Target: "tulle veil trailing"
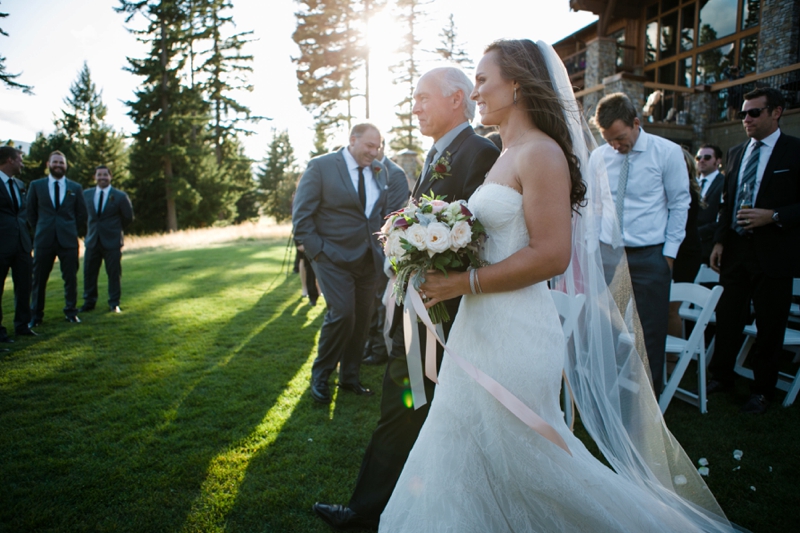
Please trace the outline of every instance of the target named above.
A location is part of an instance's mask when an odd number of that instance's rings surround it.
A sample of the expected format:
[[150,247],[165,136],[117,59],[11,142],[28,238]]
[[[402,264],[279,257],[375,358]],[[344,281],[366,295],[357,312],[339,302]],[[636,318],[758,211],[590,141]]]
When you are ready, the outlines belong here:
[[613,203],[602,158],[597,158],[591,167],[589,153],[597,146],[576,101],[566,69],[557,54],[549,44],[539,41],[537,45],[545,58],[554,88],[560,99],[587,188],[586,203],[573,218],[572,237],[572,260],[566,272],[551,281],[551,287],[572,296],[583,294],[586,300],[573,335],[568,342],[564,367],[582,423],[614,470],[668,506],[677,510],[704,531],[734,531],[730,523],[688,456],[667,428],[652,390],[644,348],[643,336],[636,311],[623,247],[614,248],[599,243],[601,226],[615,220]]

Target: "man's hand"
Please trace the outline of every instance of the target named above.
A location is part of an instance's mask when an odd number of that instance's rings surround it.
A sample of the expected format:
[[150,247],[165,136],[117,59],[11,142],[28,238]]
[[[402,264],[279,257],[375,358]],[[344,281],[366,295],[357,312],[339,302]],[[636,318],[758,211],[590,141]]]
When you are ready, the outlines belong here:
[[664,256],[665,259],[670,268],[670,270],[673,270],[674,260],[674,258],[666,256]]
[[304,253],[305,251],[304,245],[300,244],[298,244],[297,243],[296,248],[299,252]]
[[740,209],[737,213],[737,224],[747,230],[751,230],[757,227],[768,225],[774,222],[772,218],[774,214],[774,211],[770,209],[761,209],[752,208],[748,209]]
[[714,246],[710,256],[710,266],[715,272],[720,273],[722,253],[723,253],[723,245],[720,243],[716,243]]

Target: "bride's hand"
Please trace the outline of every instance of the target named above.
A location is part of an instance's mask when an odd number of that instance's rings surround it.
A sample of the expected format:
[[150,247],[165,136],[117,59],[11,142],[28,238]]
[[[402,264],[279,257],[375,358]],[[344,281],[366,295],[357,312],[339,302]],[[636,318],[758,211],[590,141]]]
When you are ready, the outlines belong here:
[[447,276],[436,270],[428,270],[425,275],[425,282],[420,285],[419,291],[425,303],[425,307],[429,308],[436,304],[462,295],[469,291],[468,273],[453,271],[449,271]]

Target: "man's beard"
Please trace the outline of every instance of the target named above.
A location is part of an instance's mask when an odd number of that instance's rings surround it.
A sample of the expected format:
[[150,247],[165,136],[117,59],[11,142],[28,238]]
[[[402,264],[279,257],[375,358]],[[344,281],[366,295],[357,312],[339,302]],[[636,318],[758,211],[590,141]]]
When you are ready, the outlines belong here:
[[50,173],[55,179],[61,178],[65,175],[65,171],[64,171],[60,169],[51,169]]

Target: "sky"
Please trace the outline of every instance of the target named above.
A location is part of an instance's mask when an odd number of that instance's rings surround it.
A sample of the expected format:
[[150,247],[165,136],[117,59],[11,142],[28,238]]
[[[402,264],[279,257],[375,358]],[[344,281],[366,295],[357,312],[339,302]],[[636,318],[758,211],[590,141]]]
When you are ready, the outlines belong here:
[[[6,56],[6,71],[22,74],[17,81],[34,86],[34,96],[6,88],[0,88],[0,140],[33,141],[37,132],[51,133],[54,129],[53,120],[65,106],[63,102],[85,61],[108,109],[107,122],[129,135],[137,129],[128,116],[125,101],[132,99],[140,78],[123,70],[129,57],[145,57],[147,50],[125,27],[142,26],[142,18],[125,25],[125,15],[114,12],[118,0],[0,0],[0,12],[9,13],[8,17],[0,20],[0,26],[9,36],[0,36],[0,55]],[[313,117],[300,105],[293,58],[300,53],[291,37],[296,25],[295,13],[300,5],[293,0],[233,0],[232,14],[238,31],[253,31],[255,40],[245,50],[254,56],[253,71],[249,79],[255,90],[237,95],[238,100],[249,106],[254,115],[272,118],[252,126],[255,134],[243,139],[247,155],[255,160],[263,159],[275,131],[287,130],[299,161],[305,161],[313,143]],[[480,2],[469,0],[434,0],[423,7],[428,17],[420,27],[421,50],[434,50],[439,44],[441,31],[448,23],[449,14],[453,14],[460,43],[476,64],[487,44],[499,38],[527,38],[554,43],[597,19],[590,13],[569,11],[569,0],[496,0]],[[390,7],[375,15],[369,25],[369,41],[371,53],[370,120],[385,132],[396,123],[394,105],[403,98],[406,90],[393,84],[389,66],[399,61],[395,52],[404,34],[389,1]],[[365,119],[364,98],[354,100],[353,111],[357,122]],[[435,55],[423,53],[422,71],[437,65]],[[346,142],[346,132],[341,131],[338,145]]]

